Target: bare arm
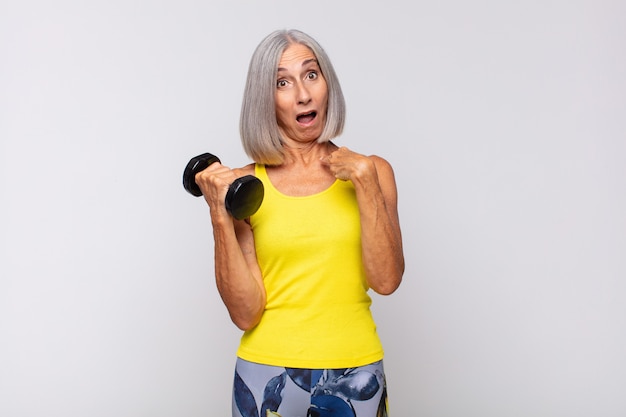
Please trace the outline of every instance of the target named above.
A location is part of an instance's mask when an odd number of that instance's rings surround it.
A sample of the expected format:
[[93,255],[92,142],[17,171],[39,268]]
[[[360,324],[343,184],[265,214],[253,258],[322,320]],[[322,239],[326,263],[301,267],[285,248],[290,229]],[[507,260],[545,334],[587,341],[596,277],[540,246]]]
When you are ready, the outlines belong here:
[[338,149],[324,160],[337,178],[352,181],[355,187],[361,220],[362,255],[368,283],[372,289],[378,293],[385,295],[393,293],[400,285],[404,271],[404,260],[401,233],[397,208],[397,191],[394,174],[391,165],[381,157],[360,155],[343,147]]
[[210,209],[215,245],[215,272],[217,288],[233,322],[242,330],[252,329],[259,322],[264,310],[266,301],[266,294],[260,269],[257,261],[252,231],[249,225],[244,221],[237,221],[226,211],[224,203],[229,184],[241,174],[215,162],[196,176],[196,182],[200,187]]

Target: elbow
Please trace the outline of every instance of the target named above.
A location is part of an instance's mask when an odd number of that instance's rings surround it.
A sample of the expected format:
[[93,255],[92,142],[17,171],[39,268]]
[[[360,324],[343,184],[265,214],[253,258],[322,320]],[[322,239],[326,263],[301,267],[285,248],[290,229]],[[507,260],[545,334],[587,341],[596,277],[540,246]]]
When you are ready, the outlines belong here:
[[256,324],[240,321],[233,320],[233,322],[236,326],[236,327],[245,332],[246,331],[253,329],[256,325]]
[[259,323],[260,319],[260,316],[257,320],[257,318],[247,318],[235,317],[231,316],[232,321],[239,329],[243,331],[247,331],[253,329]]
[[261,292],[254,296],[223,298],[225,304],[232,322],[242,331],[247,331],[252,329],[257,326],[261,319],[265,310],[266,300],[265,292]]
[[380,285],[377,286],[372,288],[377,294],[385,296],[393,294],[399,287],[401,282],[401,278],[391,282]]
[[377,294],[385,296],[393,294],[399,287],[402,281],[403,272],[401,271],[395,274],[394,274],[383,281],[378,283],[374,286],[370,286]]
[[257,326],[260,321],[263,314],[264,309],[261,309],[253,312],[243,313],[238,313],[238,314],[231,312],[230,316],[232,321],[239,329],[243,331],[247,331],[252,329]]
[[370,286],[377,294],[385,296],[393,294],[399,287],[401,283],[405,268],[403,259],[392,272],[385,274],[385,278],[374,282],[370,282]]

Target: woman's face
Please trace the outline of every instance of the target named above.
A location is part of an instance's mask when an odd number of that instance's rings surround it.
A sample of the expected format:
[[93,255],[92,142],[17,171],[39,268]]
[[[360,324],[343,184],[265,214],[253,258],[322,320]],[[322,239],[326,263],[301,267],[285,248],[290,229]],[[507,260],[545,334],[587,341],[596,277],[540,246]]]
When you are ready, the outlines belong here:
[[315,56],[309,48],[300,44],[291,44],[283,53],[278,66],[275,95],[276,111],[278,125],[285,141],[306,142],[310,142],[319,138],[325,126],[328,97],[328,91],[326,82],[322,74]]

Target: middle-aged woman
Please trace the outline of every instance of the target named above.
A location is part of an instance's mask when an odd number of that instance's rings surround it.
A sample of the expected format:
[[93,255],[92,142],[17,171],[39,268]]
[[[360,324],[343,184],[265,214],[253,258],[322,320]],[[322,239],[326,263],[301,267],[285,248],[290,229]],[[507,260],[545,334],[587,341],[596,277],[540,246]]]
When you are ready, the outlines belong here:
[[[342,133],[345,117],[345,102],[336,74],[326,53],[313,38],[295,29],[272,32],[259,45],[251,58],[242,107],[240,133],[245,151],[256,163],[233,170],[216,162],[197,175],[196,180],[209,206],[214,235],[216,283],[233,322],[244,331],[237,354],[233,395],[233,417],[298,416],[338,416],[375,417],[387,416],[387,391],[382,361],[383,351],[370,310],[369,288],[382,295],[392,294],[400,284],[405,269],[397,207],[397,191],[393,171],[389,163],[381,157],[363,155],[329,141]],[[236,221],[225,208],[224,200],[229,185],[236,178],[248,174],[256,175],[265,185],[265,196],[260,209],[248,219]]]

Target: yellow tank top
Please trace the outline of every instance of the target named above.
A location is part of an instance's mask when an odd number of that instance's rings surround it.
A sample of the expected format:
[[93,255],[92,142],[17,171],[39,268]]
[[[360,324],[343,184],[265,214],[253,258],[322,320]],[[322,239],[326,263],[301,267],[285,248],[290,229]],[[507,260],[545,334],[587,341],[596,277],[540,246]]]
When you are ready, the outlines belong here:
[[260,323],[254,328],[244,333],[237,354],[244,360],[269,365],[302,368],[340,368],[361,366],[383,359],[383,349],[370,311],[371,299],[367,293],[368,287],[362,265],[359,212],[353,185],[350,181],[335,181],[332,186],[320,193],[303,197],[286,196],[273,187],[263,165],[257,165],[255,169],[257,176],[265,185],[265,196],[260,209],[250,218],[258,259],[267,293],[267,304]]

